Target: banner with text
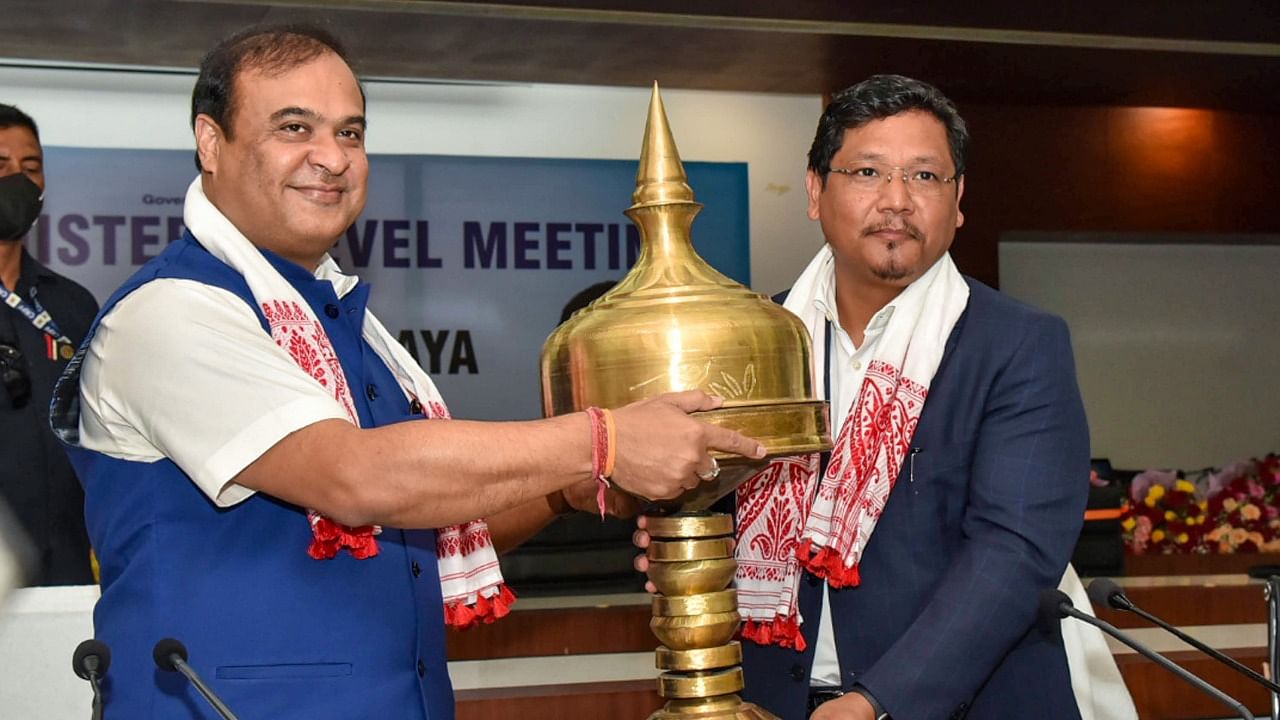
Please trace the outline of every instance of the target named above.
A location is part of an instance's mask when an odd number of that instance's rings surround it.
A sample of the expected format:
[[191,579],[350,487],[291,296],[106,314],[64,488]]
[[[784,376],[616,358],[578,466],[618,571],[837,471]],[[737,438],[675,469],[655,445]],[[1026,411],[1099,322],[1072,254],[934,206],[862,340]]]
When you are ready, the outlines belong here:
[[[525,419],[541,416],[538,358],[542,346],[571,297],[595,283],[620,280],[639,254],[639,233],[621,211],[630,205],[637,165],[635,161],[400,155],[372,155],[368,207],[332,251],[340,265],[373,285],[370,306],[432,376],[458,418]],[[27,239],[28,248],[40,261],[86,286],[100,301],[183,231],[182,210],[184,191],[196,173],[191,151],[45,147],[45,170],[48,183],[44,214]],[[750,284],[747,164],[687,162],[685,166],[699,202],[706,205],[692,227],[696,250],[721,272],[744,284]]]

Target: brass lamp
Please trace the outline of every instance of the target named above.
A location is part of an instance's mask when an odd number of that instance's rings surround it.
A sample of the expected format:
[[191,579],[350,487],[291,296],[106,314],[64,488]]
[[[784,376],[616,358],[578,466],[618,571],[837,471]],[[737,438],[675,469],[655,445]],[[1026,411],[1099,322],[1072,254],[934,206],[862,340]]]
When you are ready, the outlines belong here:
[[646,511],[651,538],[649,578],[656,586],[651,627],[663,645],[657,650],[658,692],[668,703],[650,718],[734,718],[742,720],[773,718],[768,712],[741,700],[736,693],[743,688],[740,645],[732,639],[740,623],[735,589],[727,589],[737,565],[732,552],[732,516],[705,511],[775,457],[823,451],[831,448],[827,405],[814,394],[809,335],[798,319],[776,304],[716,271],[694,252],[690,236],[692,221],[703,205],[696,203],[667,121],[659,90],[654,84],[632,206],[625,212],[640,229],[642,245],[635,267],[616,286],[557,328],[544,343],[541,364],[544,412],[548,417],[595,407],[617,407],[665,392],[699,389],[726,399],[722,408],[697,414],[705,422],[738,430],[764,444],[769,455],[762,461],[713,452],[722,469],[719,476],[671,500],[651,501]]

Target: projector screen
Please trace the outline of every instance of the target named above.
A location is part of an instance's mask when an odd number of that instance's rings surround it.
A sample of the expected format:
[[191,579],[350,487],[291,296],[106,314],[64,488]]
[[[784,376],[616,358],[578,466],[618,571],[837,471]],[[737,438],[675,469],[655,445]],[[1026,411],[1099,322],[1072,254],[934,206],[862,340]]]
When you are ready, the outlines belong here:
[[1280,450],[1280,248],[1280,237],[1256,236],[1224,238],[1085,233],[1018,233],[1002,235],[999,252],[1001,290],[1020,300],[1064,317],[1070,326],[1080,383],[1090,423],[1093,457],[1108,457],[1114,467],[1135,470],[1160,468],[1194,471]]

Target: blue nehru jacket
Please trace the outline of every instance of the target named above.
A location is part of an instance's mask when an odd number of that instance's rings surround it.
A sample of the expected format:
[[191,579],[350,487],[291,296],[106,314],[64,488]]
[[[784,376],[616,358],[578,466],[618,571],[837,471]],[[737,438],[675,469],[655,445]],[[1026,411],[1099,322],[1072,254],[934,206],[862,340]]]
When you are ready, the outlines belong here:
[[[345,552],[321,562],[306,554],[311,537],[305,510],[260,493],[227,509],[216,506],[172,461],[130,462],[72,445],[68,451],[86,491],[86,525],[102,566],[102,594],[94,614],[95,634],[111,646],[113,660],[104,682],[107,717],[165,720],[218,717],[181,675],[159,671],[152,660],[152,646],[161,638],[173,636],[187,645],[190,664],[237,715],[247,718],[378,718],[453,720],[452,689],[446,667],[442,602],[433,531],[382,530],[379,556],[358,561]],[[410,418],[410,409],[393,376],[359,334],[370,288],[363,283],[339,299],[331,284],[269,253],[264,253],[278,271],[301,293],[328,334],[343,367],[363,427],[383,426]],[[233,292],[253,308],[266,332],[268,326],[242,277],[209,253],[189,233],[143,267],[106,302],[99,319],[131,291],[156,278],[193,280]],[[59,386],[54,406],[75,407],[78,362]],[[72,439],[77,417],[72,409],[53,420],[66,439]],[[156,372],[181,373],[181,368],[156,368]],[[236,369],[228,367],[228,382],[235,382]]]

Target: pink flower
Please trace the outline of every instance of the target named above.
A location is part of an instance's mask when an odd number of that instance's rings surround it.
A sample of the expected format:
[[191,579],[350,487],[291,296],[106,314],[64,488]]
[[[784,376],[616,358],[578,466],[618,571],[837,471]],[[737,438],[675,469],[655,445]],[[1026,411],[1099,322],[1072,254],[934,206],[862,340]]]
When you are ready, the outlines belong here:
[[1148,544],[1152,529],[1152,522],[1149,517],[1143,516],[1137,516],[1136,523],[1133,533],[1131,545],[1135,554],[1140,554],[1144,551]]

